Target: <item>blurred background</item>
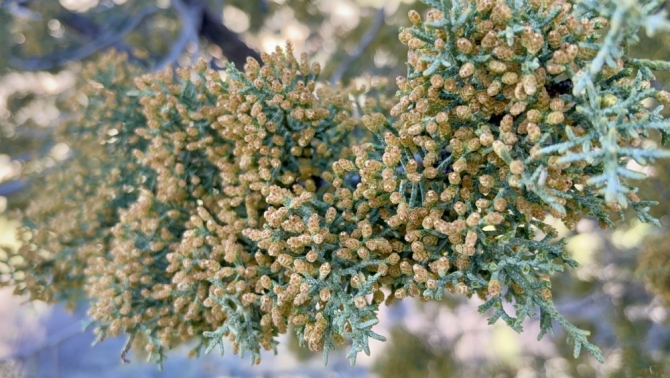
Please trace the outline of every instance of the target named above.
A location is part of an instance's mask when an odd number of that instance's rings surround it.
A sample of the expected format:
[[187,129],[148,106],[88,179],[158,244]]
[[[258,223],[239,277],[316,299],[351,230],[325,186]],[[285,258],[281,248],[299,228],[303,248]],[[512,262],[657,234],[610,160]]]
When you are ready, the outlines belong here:
[[[599,364],[587,352],[575,360],[561,332],[537,341],[538,321],[526,321],[524,334],[517,334],[501,322],[490,326],[477,310],[480,299],[448,298],[442,302],[422,303],[405,300],[381,311],[377,332],[388,337],[388,342],[373,342],[371,357],[360,356],[355,367],[349,367],[343,352],[332,354],[328,367],[322,367],[321,356],[298,347],[296,336],[283,335],[278,355],[265,354],[260,366],[249,367],[248,361],[229,354],[187,359],[188,346],[174,350],[163,370],[142,362],[142,356],[133,356],[130,365],[122,365],[118,356],[125,340],[108,340],[91,349],[92,333],[82,331],[86,302],[72,314],[59,306],[27,302],[7,289],[0,290],[0,377],[457,377],[670,377],[670,240],[664,239],[670,225],[670,164],[644,170],[652,177],[643,183],[641,198],[660,201],[651,212],[663,222],[662,230],[630,219],[618,223],[617,228],[602,231],[595,220],[584,219],[573,232],[554,222],[568,242],[568,249],[581,266],[554,277],[555,303],[571,322],[592,332],[592,339],[604,352],[606,364]],[[151,71],[171,65],[185,66],[204,56],[215,69],[229,60],[241,67],[246,57],[292,41],[297,54],[304,52],[323,66],[322,79],[335,83],[369,75],[393,78],[406,73],[406,50],[397,40],[398,28],[407,24],[408,9],[427,10],[423,4],[407,0],[0,0],[0,246],[16,248],[11,212],[24,208],[34,194],[27,177],[66,163],[70,146],[54,142],[53,131],[61,116],[62,103],[72,96],[82,64],[109,49],[125,51],[132,61]],[[670,36],[660,35],[651,40],[645,37],[630,53],[637,57],[670,60]],[[669,89],[670,76],[660,74],[652,85]]]

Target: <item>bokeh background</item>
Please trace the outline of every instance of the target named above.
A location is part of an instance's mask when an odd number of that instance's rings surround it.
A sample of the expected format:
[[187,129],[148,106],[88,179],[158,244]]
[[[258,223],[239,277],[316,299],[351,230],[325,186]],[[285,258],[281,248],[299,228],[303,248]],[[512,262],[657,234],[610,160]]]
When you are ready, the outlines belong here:
[[[501,322],[488,326],[485,315],[476,312],[481,300],[450,297],[439,303],[422,303],[405,300],[381,311],[377,332],[389,337],[387,343],[373,341],[371,356],[360,356],[355,367],[349,366],[342,351],[332,354],[327,368],[322,365],[321,356],[300,348],[294,335],[283,335],[278,355],[265,354],[260,366],[252,366],[232,354],[187,358],[188,346],[175,349],[161,372],[134,354],[131,364],[122,365],[119,356],[124,340],[107,340],[92,349],[93,334],[82,330],[87,304],[82,302],[72,314],[59,306],[33,302],[12,295],[12,289],[0,290],[0,378],[9,377],[500,377],[670,377],[670,239],[666,238],[670,223],[670,162],[654,167],[636,167],[652,177],[641,185],[644,196],[661,202],[651,212],[662,221],[663,229],[631,219],[619,222],[615,229],[601,230],[595,220],[584,218],[573,232],[554,222],[568,242],[567,248],[581,266],[554,277],[555,299],[558,308],[577,326],[592,331],[592,339],[603,351],[607,361],[600,365],[587,352],[575,359],[561,332],[538,341],[539,321],[526,321],[523,334],[517,334]],[[67,163],[70,146],[53,142],[53,129],[62,117],[63,101],[71,97],[84,62],[111,48],[129,53],[130,59],[149,71],[169,65],[185,66],[204,56],[215,69],[228,60],[240,65],[246,57],[291,41],[297,53],[305,52],[323,66],[322,78],[333,84],[374,76],[393,78],[406,72],[406,50],[397,40],[398,27],[408,25],[407,10],[426,11],[424,4],[407,0],[0,0],[0,246],[16,249],[12,212],[23,208],[36,194],[28,177]],[[670,35],[659,35],[651,40],[642,34],[640,43],[629,52],[636,57],[670,60]],[[670,75],[659,73],[653,86],[669,89]],[[0,280],[6,268],[0,264]]]

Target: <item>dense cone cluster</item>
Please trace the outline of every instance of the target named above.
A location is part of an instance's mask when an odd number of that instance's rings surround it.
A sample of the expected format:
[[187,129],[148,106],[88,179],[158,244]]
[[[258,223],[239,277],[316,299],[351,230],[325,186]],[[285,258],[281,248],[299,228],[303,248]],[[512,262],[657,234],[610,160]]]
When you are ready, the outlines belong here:
[[[519,2],[477,1],[432,2],[425,22],[416,11],[408,14],[413,26],[400,32],[400,41],[409,47],[407,77],[397,78],[398,100],[392,103],[376,92],[383,79],[366,91],[328,87],[318,83],[319,66],[294,57],[290,47],[262,56],[262,63],[249,59],[242,73],[230,65],[222,74],[207,68],[204,61],[191,68],[140,76],[115,56],[108,56],[92,67],[84,93],[89,97],[80,117],[67,123],[64,134],[75,152],[67,168],[47,175],[47,192],[26,212],[25,246],[10,259],[12,283],[37,300],[90,299],[90,314],[101,338],[125,333],[159,362],[174,343],[199,338],[208,351],[230,339],[233,351],[250,352],[254,363],[260,361],[260,349],[274,349],[276,336],[292,325],[304,345],[325,355],[336,346],[351,342],[350,361],[361,351],[369,353],[368,338],[385,339],[372,331],[380,305],[408,297],[438,301],[448,292],[485,299],[480,311],[491,310],[491,322],[501,319],[520,332],[522,321],[540,308],[542,334],[552,330],[552,319],[564,327],[578,354],[582,345],[601,360],[599,349],[585,340],[588,332],[575,328],[556,311],[552,301],[550,275],[574,264],[543,219],[549,213],[571,227],[584,216],[594,216],[608,226],[610,213],[630,205],[644,221],[653,220],[627,180],[641,175],[625,167],[630,158],[644,164],[667,153],[639,147],[649,129],[670,130],[659,110],[647,111],[641,101],[651,97],[670,104],[670,95],[649,88],[650,69],[620,59],[596,74],[588,87],[572,90],[571,79],[583,76],[598,52],[598,30],[608,25],[607,19],[574,15],[570,1],[532,0]],[[514,316],[503,309],[503,300],[516,303]]]
[[71,148],[67,163],[49,168],[45,176],[35,180],[34,200],[22,215],[26,227],[20,230],[19,240],[23,241],[23,246],[17,251],[7,250],[7,261],[11,267],[12,283],[16,285],[16,292],[22,294],[30,293],[31,298],[47,301],[64,301],[73,306],[82,298],[84,284],[86,280],[85,271],[90,258],[106,254],[112,240],[111,228],[119,221],[119,212],[137,199],[135,188],[152,173],[137,165],[128,153],[132,148],[140,148],[143,143],[134,133],[133,126],[146,123],[142,113],[137,111],[139,105],[136,99],[125,95],[132,87],[132,78],[140,74],[138,69],[128,64],[123,55],[108,55],[82,72],[82,84],[65,111],[68,117],[55,134],[55,141],[66,144]]

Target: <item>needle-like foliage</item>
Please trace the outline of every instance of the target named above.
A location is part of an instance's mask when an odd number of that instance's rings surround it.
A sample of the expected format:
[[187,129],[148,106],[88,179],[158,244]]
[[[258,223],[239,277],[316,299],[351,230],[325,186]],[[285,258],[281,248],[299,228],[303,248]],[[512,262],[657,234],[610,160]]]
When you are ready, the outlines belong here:
[[[128,346],[140,345],[159,363],[174,344],[195,339],[208,352],[230,340],[233,352],[249,353],[253,362],[260,362],[260,349],[274,350],[277,336],[293,325],[302,343],[325,356],[336,346],[350,343],[349,359],[354,363],[358,352],[370,353],[368,340],[385,338],[373,331],[379,307],[407,297],[437,301],[449,294],[482,297],[491,324],[501,319],[519,333],[524,319],[540,313],[541,338],[555,322],[563,328],[577,356],[584,347],[602,362],[600,350],[586,339],[590,332],[577,328],[560,314],[552,302],[551,275],[575,264],[545,220],[548,213],[572,228],[583,217],[596,217],[604,227],[612,224],[611,215],[631,206],[642,221],[656,221],[646,212],[652,202],[639,200],[634,183],[645,176],[629,163],[645,164],[669,154],[646,141],[660,132],[664,140],[670,128],[660,109],[644,106],[649,98],[670,104],[670,94],[651,88],[652,70],[669,68],[668,63],[631,58],[624,53],[644,24],[649,33],[667,29],[667,21],[655,12],[660,2],[537,0],[424,1],[432,7],[424,19],[415,11],[408,13],[412,26],[400,31],[400,41],[409,47],[407,76],[397,78],[397,100],[382,96],[385,80],[376,80],[366,89],[334,87],[319,82],[320,66],[295,57],[290,46],[262,56],[262,63],[249,58],[243,72],[230,65],[220,74],[204,64],[141,76],[118,56],[107,56],[88,69],[83,93],[88,97],[72,109],[75,116],[64,124],[62,136],[75,150],[67,166],[45,176],[45,187],[36,189],[36,202],[24,213],[23,248],[8,255],[10,282],[33,299],[71,302],[84,297],[91,302],[90,315],[100,338],[129,334]],[[512,301],[514,314],[502,306]]]

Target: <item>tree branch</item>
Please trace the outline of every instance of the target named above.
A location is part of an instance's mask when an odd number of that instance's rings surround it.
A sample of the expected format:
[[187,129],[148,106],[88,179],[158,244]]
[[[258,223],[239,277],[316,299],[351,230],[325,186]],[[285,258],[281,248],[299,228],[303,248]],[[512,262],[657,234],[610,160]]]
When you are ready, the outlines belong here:
[[173,7],[181,20],[182,26],[179,36],[170,50],[154,67],[155,70],[161,70],[167,66],[177,61],[189,42],[198,43],[198,31],[202,22],[202,16],[204,12],[204,6],[199,1],[177,0],[172,0]]
[[0,183],[0,196],[8,197],[19,192],[28,186],[28,182],[24,180],[13,180],[9,181]]
[[372,24],[363,36],[354,50],[338,67],[333,73],[329,81],[332,84],[339,82],[350,67],[368,47],[372,42],[380,29],[384,23],[385,15],[385,10],[383,6],[378,11]]
[[236,65],[240,70],[246,62],[246,57],[252,57],[261,63],[260,54],[255,50],[246,45],[237,34],[225,26],[222,22],[221,18],[206,7],[203,12],[202,22],[200,23],[199,35],[214,44],[220,47],[225,57]]
[[152,7],[147,7],[142,10],[135,16],[129,19],[120,30],[111,31],[107,31],[101,36],[90,43],[71,50],[58,52],[39,57],[24,59],[13,56],[9,56],[9,62],[13,65],[24,70],[45,70],[60,66],[72,61],[83,59],[120,41],[140,23],[145,18],[156,12],[158,8]]
[[[65,25],[79,34],[79,35],[87,37],[89,41],[102,34],[108,34],[108,31],[104,30],[96,23],[82,14],[73,12],[64,8],[57,18]],[[121,40],[115,40],[110,46],[121,52],[125,52],[129,57],[133,57],[132,48]]]
[[[189,42],[197,42],[199,36],[220,47],[224,55],[240,69],[249,55],[260,62],[260,54],[255,50],[251,48],[234,32],[224,25],[219,15],[210,9],[203,0],[172,0],[173,5],[182,22],[182,30],[178,39],[165,57],[156,64],[156,68],[160,69],[177,60],[179,56]],[[120,30],[106,30],[84,16],[70,11],[64,10],[58,18],[66,25],[82,35],[93,36],[91,42],[68,51],[60,51],[42,56],[29,58],[9,57],[9,62],[16,67],[25,70],[40,70],[51,69],[73,61],[84,59],[105,48],[113,47],[132,56],[132,48],[126,44],[122,40],[128,33],[135,29],[142,20],[158,10],[154,7],[149,7],[142,10],[135,16],[130,18]]]

